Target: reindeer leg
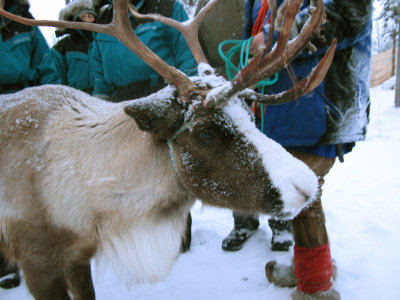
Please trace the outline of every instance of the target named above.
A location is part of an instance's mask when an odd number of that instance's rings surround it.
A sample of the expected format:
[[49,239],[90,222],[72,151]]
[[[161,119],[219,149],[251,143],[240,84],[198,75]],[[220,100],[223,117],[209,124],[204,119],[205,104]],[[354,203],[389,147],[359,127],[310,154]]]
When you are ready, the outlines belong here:
[[43,260],[26,259],[27,254],[20,262],[20,265],[23,272],[27,287],[35,299],[46,300],[69,300],[70,298],[67,291],[67,285],[64,276],[59,267],[46,263],[41,262],[45,262],[47,257],[43,256]]
[[[35,224],[20,222],[14,226],[14,235],[15,241],[10,247],[16,247],[15,258],[19,266],[23,272],[27,287],[35,299],[46,300],[51,300],[55,299],[60,300],[70,300],[67,281],[71,270],[71,262],[70,257],[76,256],[76,251],[73,246],[78,237],[71,231],[50,226],[44,223]],[[89,259],[83,259],[84,263]]]
[[92,280],[90,263],[89,262],[85,264],[73,264],[69,271],[67,280],[69,288],[74,300],[88,300],[95,299],[95,293]]
[[192,220],[191,213],[189,212],[187,217],[185,231],[183,236],[182,237],[180,252],[183,253],[184,253],[190,250],[191,242],[191,234]]

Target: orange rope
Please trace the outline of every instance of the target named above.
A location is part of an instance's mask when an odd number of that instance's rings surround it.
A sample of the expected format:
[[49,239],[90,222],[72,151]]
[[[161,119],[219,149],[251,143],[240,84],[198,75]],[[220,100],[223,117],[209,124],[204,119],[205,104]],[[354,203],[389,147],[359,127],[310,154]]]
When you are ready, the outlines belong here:
[[[252,31],[251,36],[254,36],[260,32],[261,32],[265,17],[269,9],[268,1],[266,0],[264,0],[261,7],[259,11],[254,25]],[[269,22],[269,19],[266,21]]]
[[[264,0],[260,9],[257,16],[254,26],[253,25],[251,36],[255,36],[256,35],[260,32],[262,31],[263,23],[264,25],[264,20],[269,9],[269,5],[267,0]],[[254,114],[260,119],[261,119],[261,108],[259,104],[254,102],[253,102],[251,106],[251,109]],[[267,24],[270,20],[270,16],[267,22]],[[266,109],[264,105],[264,114]]]

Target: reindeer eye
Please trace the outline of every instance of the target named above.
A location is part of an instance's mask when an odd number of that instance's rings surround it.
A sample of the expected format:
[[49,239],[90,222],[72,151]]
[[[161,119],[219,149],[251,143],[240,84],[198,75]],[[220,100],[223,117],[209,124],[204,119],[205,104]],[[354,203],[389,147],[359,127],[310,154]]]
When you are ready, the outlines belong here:
[[199,136],[202,140],[207,141],[213,140],[215,137],[214,133],[212,131],[208,130],[202,130],[199,134]]

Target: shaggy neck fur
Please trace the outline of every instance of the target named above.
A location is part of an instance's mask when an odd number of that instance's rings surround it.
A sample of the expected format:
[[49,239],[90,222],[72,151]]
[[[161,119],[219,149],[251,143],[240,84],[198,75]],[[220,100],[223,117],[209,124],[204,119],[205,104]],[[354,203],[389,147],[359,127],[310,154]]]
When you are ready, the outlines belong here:
[[[61,206],[53,207],[52,215],[58,215],[54,220],[63,220],[70,229],[80,223],[81,228],[90,228],[95,229],[106,257],[112,262],[116,270],[122,272],[121,277],[129,282],[132,278],[138,281],[155,281],[164,275],[170,268],[179,251],[181,238],[185,224],[185,218],[192,204],[185,192],[181,189],[171,163],[166,145],[153,140],[153,136],[140,131],[131,117],[123,112],[123,104],[119,105],[100,102],[97,100],[88,107],[80,106],[78,101],[66,116],[65,110],[60,114],[54,114],[53,128],[49,128],[48,136],[54,139],[54,154],[64,153],[61,158],[53,157],[54,162],[60,162],[55,169],[59,173],[66,161],[84,162],[89,161],[89,165],[64,166],[64,173],[70,173],[68,183],[69,189],[67,197],[81,189],[85,189],[90,198],[82,202],[77,194],[75,203],[65,201],[70,207],[65,207],[66,211],[82,206],[81,202],[92,207],[81,211],[88,211],[90,215],[80,216],[78,221],[74,216],[62,217],[64,210],[59,211]],[[65,145],[62,140],[67,139],[71,141],[68,149],[59,149]],[[97,199],[105,199],[109,201],[100,203]],[[52,207],[50,200],[47,204]]]

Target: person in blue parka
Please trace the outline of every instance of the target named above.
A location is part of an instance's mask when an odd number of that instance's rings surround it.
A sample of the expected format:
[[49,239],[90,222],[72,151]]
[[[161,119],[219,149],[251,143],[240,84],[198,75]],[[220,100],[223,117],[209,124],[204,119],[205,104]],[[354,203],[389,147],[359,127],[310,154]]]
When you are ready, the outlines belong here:
[[[93,95],[111,101],[119,101],[146,96],[164,87],[165,83],[162,77],[114,37],[100,33],[96,33],[91,53],[95,66],[95,78]],[[141,41],[162,59],[170,65],[175,67],[190,76],[196,74],[197,68],[195,60],[182,35],[176,30],[164,24],[150,20],[141,20],[131,17],[132,28]],[[183,7],[178,1],[170,0],[130,0],[140,13],[157,13],[171,18],[181,22],[186,21],[188,17]],[[109,23],[112,18],[112,5],[107,5],[99,17],[99,23]]]
[[[0,65],[0,94],[11,93],[28,87],[46,84],[59,84],[61,81],[52,58],[49,47],[40,30],[36,27],[31,27],[14,22],[4,17],[0,18],[0,54],[2,61]],[[26,0],[6,0],[4,7],[6,11],[28,18],[33,18],[29,11],[29,2]]]
[[[293,76],[299,81],[309,74],[322,58],[334,38],[338,41],[333,62],[324,80],[310,93],[286,104],[269,106],[261,113],[264,117],[264,125],[259,127],[265,134],[285,147],[292,155],[306,163],[316,174],[319,179],[320,190],[314,202],[291,221],[295,243],[294,252],[294,269],[271,262],[266,265],[266,275],[270,281],[283,286],[297,285],[297,289],[292,296],[293,299],[311,299],[310,293],[313,299],[340,299],[340,295],[332,288],[332,280],[333,268],[321,199],[321,189],[324,182],[324,177],[332,167],[336,158],[343,162],[343,155],[351,151],[356,142],[364,140],[369,119],[369,89],[371,56],[372,0],[356,1],[334,0],[323,0],[327,20],[321,26],[321,30],[314,35],[311,41],[317,50],[313,51],[305,50],[290,63],[290,67],[279,72],[277,82],[265,88],[265,94],[276,94],[289,89],[294,85]],[[253,55],[257,55],[267,44],[269,28],[268,20],[270,15],[267,0],[246,0],[246,24],[244,30],[244,38],[254,37],[250,48]],[[224,241],[226,250],[238,250],[250,234],[259,227],[258,217],[234,213],[235,227]],[[303,1],[300,12],[295,19],[291,38],[295,38],[304,26],[312,1]],[[257,18],[261,18],[261,31],[254,30]],[[288,221],[275,220],[289,231]],[[284,1],[277,0],[278,13],[282,11]],[[294,72],[289,76],[287,69]],[[274,31],[275,42],[278,34]],[[293,280],[288,284],[290,276]]]
[[[64,37],[52,47],[51,52],[55,61],[57,69],[61,77],[63,84],[73,87],[91,94],[93,90],[94,82],[93,65],[92,67],[91,58],[88,54],[93,38],[93,33],[89,31],[60,28],[56,30],[56,37]],[[75,0],[62,9],[59,14],[59,19],[65,21],[88,22],[95,22],[97,13],[95,11],[91,0]]]

